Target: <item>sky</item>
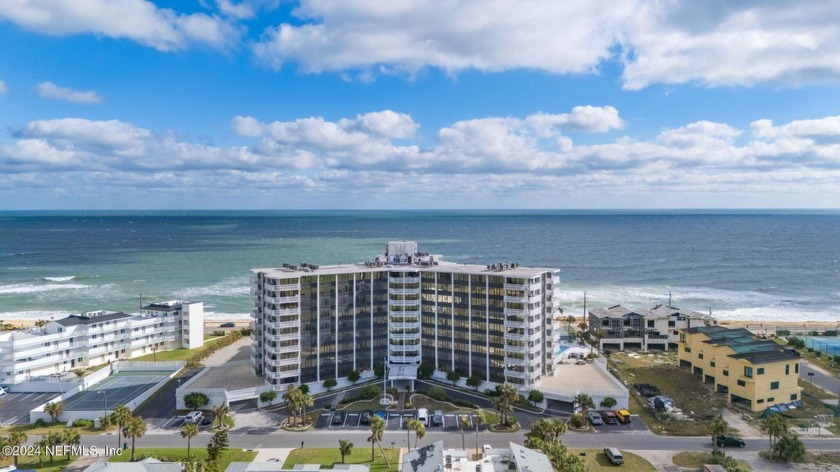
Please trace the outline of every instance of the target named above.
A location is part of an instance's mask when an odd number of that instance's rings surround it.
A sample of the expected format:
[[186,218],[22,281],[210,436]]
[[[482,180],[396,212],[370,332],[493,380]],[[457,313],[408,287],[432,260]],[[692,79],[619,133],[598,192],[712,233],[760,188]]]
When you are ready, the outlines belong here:
[[765,1],[571,0],[560,2],[537,0],[170,0],[0,0],[0,209],[368,209],[833,208],[840,202],[840,1]]

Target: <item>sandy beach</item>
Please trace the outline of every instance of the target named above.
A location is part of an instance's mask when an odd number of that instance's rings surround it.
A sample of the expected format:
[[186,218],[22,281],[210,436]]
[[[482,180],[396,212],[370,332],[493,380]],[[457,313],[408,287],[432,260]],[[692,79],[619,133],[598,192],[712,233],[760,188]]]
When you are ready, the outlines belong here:
[[[205,331],[209,331],[221,329],[234,329],[232,328],[221,328],[221,326],[219,325],[231,322],[235,324],[235,329],[247,328],[250,322],[248,320],[244,320],[240,319],[227,320],[221,319],[205,320],[204,325]],[[35,326],[36,320],[27,319],[25,320],[19,320],[11,319],[2,321],[2,325],[12,325],[16,329],[29,329]]]

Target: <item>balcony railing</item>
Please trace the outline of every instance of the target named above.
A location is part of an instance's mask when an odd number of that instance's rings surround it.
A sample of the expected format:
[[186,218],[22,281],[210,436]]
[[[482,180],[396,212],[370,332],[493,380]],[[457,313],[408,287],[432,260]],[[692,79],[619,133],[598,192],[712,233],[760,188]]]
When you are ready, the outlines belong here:
[[268,378],[275,379],[283,379],[287,378],[296,377],[300,375],[300,369],[295,370],[283,371],[279,371],[275,372],[267,369],[264,372],[264,376]]
[[293,358],[280,359],[276,359],[266,358],[265,361],[266,365],[277,367],[287,365],[296,365],[300,364],[300,357],[295,357]]
[[415,288],[389,288],[389,294],[394,295],[419,295],[421,292],[421,287]]
[[509,369],[505,369],[504,372],[505,377],[524,378],[528,377],[527,376],[527,372],[521,372]]
[[419,277],[390,277],[389,279],[389,283],[415,283],[419,284],[421,282],[421,278]]
[[280,329],[287,328],[296,328],[300,326],[300,320],[294,320],[292,321],[266,321],[265,326],[268,328]]
[[396,363],[418,363],[422,360],[420,355],[408,356],[390,354],[389,357],[389,362]]
[[291,303],[296,303],[300,300],[298,296],[286,296],[284,297],[266,297],[265,300],[270,303],[278,304]]
[[388,302],[389,306],[418,306],[421,304],[421,300],[419,298],[415,300],[397,300],[389,299]]
[[278,309],[274,310],[268,309],[264,310],[264,314],[272,316],[299,316],[301,312],[299,307],[294,308]]
[[506,290],[524,291],[527,289],[527,285],[523,284],[517,284],[505,283],[503,287],[505,291]]

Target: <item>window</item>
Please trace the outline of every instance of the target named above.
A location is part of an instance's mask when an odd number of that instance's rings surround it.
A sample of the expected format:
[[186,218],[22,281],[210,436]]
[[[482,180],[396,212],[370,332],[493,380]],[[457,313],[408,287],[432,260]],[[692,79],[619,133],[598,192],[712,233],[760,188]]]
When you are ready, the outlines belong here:
[[768,403],[776,401],[774,397],[771,397],[767,398],[767,400]]
[[795,365],[794,363],[795,371],[794,369],[795,374],[798,374],[799,372],[799,365],[797,362]]
[[744,369],[744,376],[748,378],[753,378],[753,368],[749,366],[745,366]]
[[763,375],[765,373],[765,369],[763,368],[758,368],[757,371],[757,375]]
[[797,400],[798,398],[798,394],[791,394],[790,399],[792,401]]
[[779,389],[779,382],[777,381],[775,381],[770,383],[770,388],[771,390],[775,390]]
[[724,369],[723,372],[723,376],[727,376],[728,378],[729,374],[729,370],[728,369]]
[[785,365],[785,375],[789,375],[790,373],[790,365]]
[[716,365],[716,363],[713,359],[710,363],[711,367],[715,367]]
[[679,338],[681,343],[686,341],[686,337],[685,333],[680,333]]
[[758,404],[762,404],[764,403],[764,399],[758,399],[757,402]]
[[745,387],[746,385],[745,381],[739,379],[737,382],[738,386]]
[[687,346],[685,346],[685,348],[684,348],[686,353],[690,353],[691,352],[691,348]]
[[704,354],[703,353],[699,353],[698,357],[700,358],[698,359],[702,359],[704,358]]

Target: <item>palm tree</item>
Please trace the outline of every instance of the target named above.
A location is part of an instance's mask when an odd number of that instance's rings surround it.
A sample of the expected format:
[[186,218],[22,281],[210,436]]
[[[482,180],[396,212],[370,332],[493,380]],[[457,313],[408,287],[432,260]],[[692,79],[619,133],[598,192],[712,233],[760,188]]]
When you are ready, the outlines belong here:
[[473,417],[475,425],[476,443],[475,441],[476,447],[476,454],[479,450],[478,443],[479,445],[478,434],[480,425],[486,424],[487,420],[485,412],[482,410],[478,410],[476,414]]
[[382,448],[381,442],[384,436],[385,424],[385,420],[374,414],[371,418],[371,422],[370,427],[371,435],[368,439],[372,445],[372,462],[374,459],[374,444],[378,443],[381,454],[389,469],[390,465],[386,457]]
[[421,422],[415,430],[415,449],[417,449],[418,445],[419,439],[423,439],[426,433],[426,426]]
[[353,443],[349,441],[343,440],[339,440],[339,451],[341,455],[343,465],[345,462],[345,457],[352,453]]
[[761,422],[761,429],[769,435],[770,446],[769,450],[772,452],[775,445],[779,438],[783,437],[787,432],[787,424],[785,418],[777,414],[768,417]]
[[[11,433],[7,441],[7,445],[12,447],[12,451],[18,451],[19,446],[21,446],[26,443],[28,439],[27,435],[23,432],[16,431]],[[15,467],[19,466],[18,465],[18,454],[15,454],[13,458]]]
[[54,460],[53,451],[57,449],[58,446],[62,444],[63,438],[62,434],[57,432],[50,432],[45,436],[44,440],[47,446],[47,451],[51,464]]
[[295,419],[300,406],[300,402],[302,394],[297,386],[293,385],[290,385],[282,396],[282,400],[286,403],[287,411],[291,426],[295,424]]
[[728,423],[721,417],[723,416],[718,416],[714,421],[712,429],[712,434],[713,453],[718,452],[718,446],[717,437],[725,434],[728,428]]
[[62,431],[62,437],[61,442],[66,445],[71,446],[71,448],[66,449],[66,457],[69,462],[70,459],[70,453],[72,446],[79,446],[81,441],[81,436],[78,430],[74,428],[67,428]]
[[519,399],[519,394],[515,386],[506,382],[499,387],[499,396],[496,403],[497,408],[500,414],[500,424],[507,425],[508,423],[508,413],[513,411],[513,406]]
[[587,394],[583,393],[578,393],[574,398],[574,402],[578,405],[582,413],[585,417],[590,408],[595,408],[595,404],[591,397]]
[[199,431],[198,426],[194,423],[188,423],[183,425],[180,431],[182,437],[187,439],[187,459],[190,460],[190,455],[191,439],[197,435]]
[[415,429],[420,425],[420,421],[412,418],[413,419],[406,419],[407,442],[407,446],[410,453],[411,451],[410,436],[410,432]]
[[111,418],[112,422],[117,425],[118,437],[118,441],[117,448],[119,448],[121,443],[121,435],[123,427],[128,424],[132,417],[131,410],[127,406],[123,405],[117,405],[114,409],[112,413]]
[[127,438],[131,438],[132,442],[131,449],[131,462],[135,461],[135,442],[136,438],[142,437],[146,432],[147,427],[145,422],[141,416],[135,416],[130,419],[123,429],[123,435]]
[[300,405],[300,410],[301,424],[305,425],[306,419],[305,420],[307,406],[308,407],[314,406],[314,400],[311,394],[307,392],[301,392]]
[[86,370],[85,368],[78,368],[71,371],[71,372],[76,375],[77,378],[81,378],[85,376]]
[[219,405],[221,406],[211,408],[211,411],[215,418],[218,422],[218,427],[221,428],[223,427],[227,418],[230,414],[230,407],[226,404]]
[[58,417],[63,411],[63,403],[60,401],[56,402],[50,402],[45,405],[44,410],[48,414],[49,414],[52,420],[52,424],[56,422]]
[[463,414],[458,416],[459,422],[459,426],[461,430],[462,438],[462,449],[466,450],[465,445],[465,431],[469,426],[469,417]]

